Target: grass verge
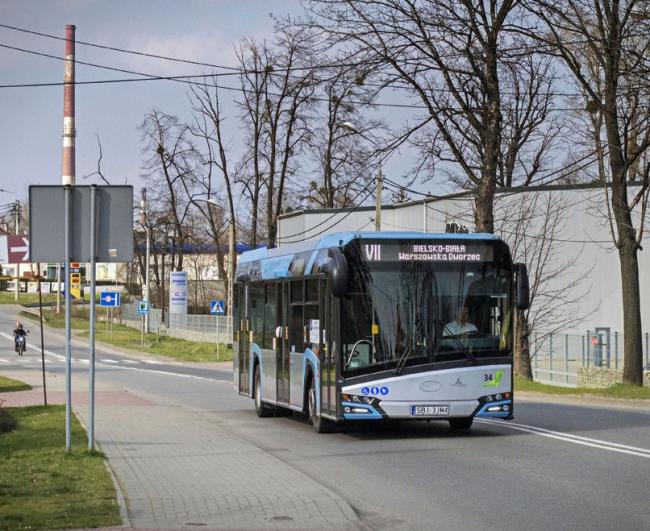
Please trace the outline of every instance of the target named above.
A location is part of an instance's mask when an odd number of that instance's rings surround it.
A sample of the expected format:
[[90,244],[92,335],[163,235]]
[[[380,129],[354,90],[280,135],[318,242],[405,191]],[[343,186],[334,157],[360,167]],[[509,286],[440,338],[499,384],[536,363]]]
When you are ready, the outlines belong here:
[[556,395],[571,395],[575,396],[588,395],[610,398],[631,399],[650,399],[650,388],[620,384],[615,384],[607,388],[569,388],[549,385],[523,379],[515,375],[514,382],[515,391],[522,391],[535,392]]
[[[105,343],[137,352],[141,352],[168,357],[180,361],[203,362],[232,361],[232,350],[220,343],[219,348],[219,355],[217,360],[217,347],[216,343],[186,340],[167,336],[159,336],[155,334],[145,334],[144,344],[141,348],[141,334],[139,330],[124,325],[114,324],[111,333],[106,333],[106,326],[104,322],[98,322],[96,328],[96,340]],[[88,330],[87,308],[75,307],[73,313],[72,328]],[[64,315],[49,311],[44,311],[44,321],[47,325],[57,328],[65,328]],[[38,322],[38,317],[21,311],[21,316]],[[85,331],[84,336],[89,335]]]
[[[39,300],[38,293],[27,293],[19,292],[18,302],[16,301],[14,292],[0,291],[0,304],[18,304],[25,305],[38,304]],[[43,303],[52,303],[56,301],[56,294],[44,294],[42,295]]]
[[33,388],[26,383],[19,381],[0,375],[0,393],[7,392],[12,392],[30,390]]
[[0,529],[39,529],[90,528],[121,525],[121,521],[114,488],[102,454],[97,452],[89,453],[86,449],[86,434],[76,418],[72,418],[72,454],[66,455],[64,449],[65,406],[31,406],[1,410],[13,417],[16,423],[14,431],[0,434],[0,500]]

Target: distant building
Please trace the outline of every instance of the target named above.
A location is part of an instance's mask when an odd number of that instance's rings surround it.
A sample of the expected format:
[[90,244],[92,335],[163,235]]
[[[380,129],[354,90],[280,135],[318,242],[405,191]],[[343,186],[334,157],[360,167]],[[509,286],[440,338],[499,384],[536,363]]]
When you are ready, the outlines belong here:
[[[558,332],[583,334],[600,326],[622,333],[623,321],[620,268],[617,249],[613,246],[604,190],[600,184],[587,184],[498,190],[495,202],[495,232],[516,250],[518,260],[522,261],[524,243],[530,248],[535,242],[550,246],[555,254],[555,269],[565,264],[567,270],[548,281],[547,291],[562,304],[560,299],[572,301],[572,315],[584,317],[561,328],[553,325]],[[454,232],[474,231],[473,201],[470,193],[458,193],[440,197],[428,197],[419,201],[382,206],[382,231]],[[374,231],[375,207],[358,207],[346,209],[329,209],[297,211],[281,216],[278,225],[278,245],[281,246],[318,237],[323,234],[339,231]],[[646,249],[638,252],[641,299],[641,316],[644,333],[650,330],[650,258]],[[646,220],[646,232],[642,241],[650,245],[650,220]],[[554,291],[566,285],[559,294]]]

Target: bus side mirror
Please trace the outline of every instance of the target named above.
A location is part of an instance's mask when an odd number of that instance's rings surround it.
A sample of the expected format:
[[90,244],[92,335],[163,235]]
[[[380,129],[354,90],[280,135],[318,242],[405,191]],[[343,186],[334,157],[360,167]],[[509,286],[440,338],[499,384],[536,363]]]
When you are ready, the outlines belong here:
[[515,304],[518,309],[523,310],[528,309],[530,305],[529,282],[527,268],[524,263],[514,263],[515,281]]
[[328,248],[328,259],[319,269],[320,271],[329,273],[331,292],[336,297],[343,297],[347,294],[348,276],[348,266],[347,261],[340,249],[336,247]]

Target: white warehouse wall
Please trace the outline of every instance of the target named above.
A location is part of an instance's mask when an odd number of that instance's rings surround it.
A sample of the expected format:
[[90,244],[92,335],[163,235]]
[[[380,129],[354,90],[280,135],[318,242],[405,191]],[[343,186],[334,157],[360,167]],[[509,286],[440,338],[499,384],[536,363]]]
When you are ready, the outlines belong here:
[[[571,315],[584,317],[580,322],[572,322],[558,331],[566,333],[581,333],[601,326],[610,327],[612,332],[623,332],[620,268],[617,251],[612,242],[606,210],[605,194],[602,188],[578,186],[565,186],[533,190],[520,189],[499,193],[495,204],[496,230],[510,246],[523,233],[530,239],[539,238],[540,229],[547,218],[543,207],[548,198],[563,208],[550,244],[556,256],[555,264],[574,262],[560,277],[548,281],[550,289],[568,287],[561,295],[567,300],[576,300],[571,307]],[[446,223],[451,221],[467,226],[470,232],[474,231],[472,201],[469,195],[456,194],[442,198],[382,207],[382,231],[445,232]],[[374,231],[374,206],[355,209],[302,211],[285,215],[279,219],[279,246],[298,241],[318,238],[323,234],[340,231]],[[650,331],[650,260],[647,249],[638,252],[641,299],[641,312],[643,331]],[[518,230],[516,210],[523,204],[531,204],[536,198],[537,205],[527,226],[522,230]],[[650,231],[647,230],[643,240],[644,245],[650,244]]]

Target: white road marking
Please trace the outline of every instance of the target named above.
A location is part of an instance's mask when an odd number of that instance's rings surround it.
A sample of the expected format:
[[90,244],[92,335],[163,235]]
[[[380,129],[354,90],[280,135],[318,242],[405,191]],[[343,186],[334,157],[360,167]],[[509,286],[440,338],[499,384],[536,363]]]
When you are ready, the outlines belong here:
[[9,360],[1,359],[0,358],[0,362],[5,363],[12,363]]
[[[108,367],[115,369],[146,372],[152,374],[159,374],[178,377],[194,379],[219,383],[230,383],[230,380],[223,380],[188,374],[184,374],[134,367],[127,367],[119,365],[119,360],[102,359],[101,361],[106,363],[96,363],[96,366],[102,367]],[[44,350],[45,353],[61,361],[65,361],[65,356],[46,350]],[[14,337],[0,331],[0,335],[13,340]],[[138,363],[137,361],[129,360],[134,363]]]
[[139,364],[139,361],[135,360],[125,359],[121,361],[123,362],[123,363],[135,365]]
[[476,421],[483,423],[496,425],[541,436],[575,444],[641,457],[650,459],[650,449],[646,449],[612,442],[598,439],[590,438],[528,425],[487,419],[476,419]]

